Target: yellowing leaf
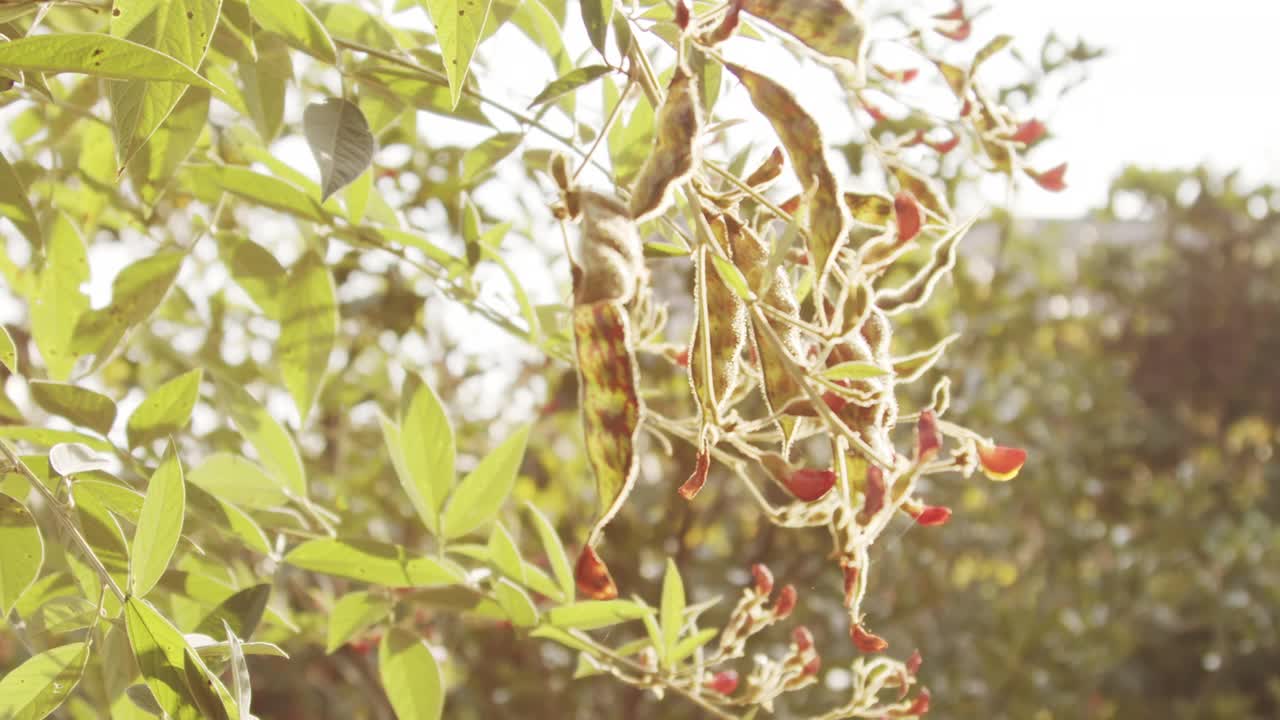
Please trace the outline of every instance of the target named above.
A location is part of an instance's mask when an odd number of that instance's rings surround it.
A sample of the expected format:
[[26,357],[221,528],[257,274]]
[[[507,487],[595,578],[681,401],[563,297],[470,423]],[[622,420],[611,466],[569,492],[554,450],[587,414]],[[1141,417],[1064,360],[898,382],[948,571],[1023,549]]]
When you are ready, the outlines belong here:
[[186,424],[190,417],[199,394],[199,389],[203,374],[201,368],[196,368],[168,381],[150,393],[130,416],[126,428],[130,446],[135,447],[176,432]]
[[311,409],[324,381],[337,334],[338,324],[337,300],[332,276],[320,256],[313,251],[300,258],[289,273],[281,309],[281,331],[277,346],[277,357],[285,384],[293,397],[299,413],[300,425],[305,425]]
[[823,370],[822,375],[829,380],[857,380],[887,376],[889,371],[870,362],[856,361],[849,361],[834,365]]
[[44,265],[39,274],[37,294],[31,310],[31,326],[36,345],[43,359],[49,378],[55,380],[65,380],[70,374],[76,358],[72,350],[72,341],[78,320],[89,307],[89,301],[79,288],[89,280],[89,268],[86,248],[78,230],[63,214],[58,213],[50,230]]
[[[222,0],[114,0],[109,29],[112,36],[128,40],[158,51],[193,69],[199,68],[209,47],[220,12]],[[120,166],[125,166],[171,113],[188,86],[183,83],[130,80],[108,84],[107,92],[112,110],[112,123]]]
[[144,597],[156,584],[167,568],[181,535],[186,503],[186,491],[182,468],[174,445],[171,441],[159,466],[150,478],[130,552],[130,594],[139,598]]
[[467,75],[470,63],[489,15],[491,0],[421,0],[434,25],[443,56],[451,99],[451,107],[457,107]]
[[214,90],[218,89],[200,76],[190,67],[167,55],[130,41],[99,33],[56,33],[32,36],[0,44],[0,67],[49,73],[72,72],[119,80],[173,81]]
[[861,63],[862,47],[866,32],[865,21],[854,11],[852,2],[842,0],[743,0],[742,9],[765,20],[796,38],[812,49],[824,55],[857,64]]
[[[6,617],[22,595],[38,577],[44,558],[44,547],[42,538],[33,516],[20,501],[5,494],[0,494],[0,614]],[[0,707],[3,707],[3,700],[0,694]]]
[[174,173],[190,154],[201,134],[206,129],[211,93],[206,89],[193,87],[183,94],[165,121],[137,151],[128,166],[132,182],[145,202],[154,203],[164,186],[172,181]]
[[421,638],[404,630],[393,628],[384,636],[379,648],[379,676],[397,717],[406,720],[441,720],[444,704],[444,678],[431,650]]
[[85,312],[76,323],[72,349],[78,355],[94,354],[93,370],[100,367],[111,357],[112,352],[130,329],[146,320],[162,301],[179,272],[186,253],[179,251],[162,251],[132,263],[120,272],[112,282],[112,301],[106,308]]
[[303,569],[390,587],[407,587],[433,585],[449,585],[461,582],[463,578],[461,571],[451,563],[426,557],[414,557],[403,546],[360,540],[322,539],[305,542],[285,556],[285,562]]
[[201,464],[187,472],[187,481],[202,488],[218,499],[251,509],[269,509],[284,505],[288,496],[281,481],[244,456],[232,453],[221,452],[208,455]]

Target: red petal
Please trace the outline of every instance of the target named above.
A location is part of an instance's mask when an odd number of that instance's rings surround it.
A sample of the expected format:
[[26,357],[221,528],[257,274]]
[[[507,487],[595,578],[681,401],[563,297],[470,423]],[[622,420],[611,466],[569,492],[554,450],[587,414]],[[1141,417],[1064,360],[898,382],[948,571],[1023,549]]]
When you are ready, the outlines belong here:
[[932,409],[926,409],[920,413],[917,424],[916,463],[925,463],[937,456],[942,446],[942,437],[938,430],[936,418]]
[[989,478],[999,481],[1006,481],[1016,476],[1025,462],[1027,455],[1024,449],[1001,446],[990,446],[978,445],[978,452],[979,460],[983,471]]
[[970,100],[966,98],[963,103],[959,114],[961,117],[965,117],[969,115],[972,110],[972,104]]
[[913,195],[909,191],[901,190],[894,197],[894,208],[898,229],[898,244],[907,242],[914,238],[919,232],[922,225],[922,217],[920,207]]
[[707,689],[717,692],[724,695],[730,695],[737,689],[739,682],[739,677],[736,671],[730,670],[716,673],[706,684]]
[[795,212],[799,207],[801,199],[801,195],[795,195],[779,205],[779,208],[790,214]]
[[883,651],[888,647],[887,641],[865,630],[859,625],[855,625],[851,627],[850,634],[853,643],[861,652],[870,653],[875,653]]
[[1054,192],[1060,192],[1066,188],[1064,177],[1067,167],[1067,163],[1063,163],[1044,172],[1038,172],[1028,168],[1025,172],[1031,177],[1044,189]]
[[760,563],[752,564],[751,570],[754,580],[756,592],[766,598],[771,594],[774,584],[774,579],[772,574],[768,567]]
[[1032,119],[1020,124],[1013,134],[1009,136],[1010,140],[1021,143],[1025,145],[1029,145],[1044,136],[1047,129],[1045,125],[1040,121],[1036,119]]
[[919,513],[915,515],[915,519],[918,524],[924,526],[939,526],[947,523],[952,514],[951,509],[944,506],[925,506]]
[[919,75],[919,70],[916,68],[911,68],[900,72],[898,79],[903,83],[908,83],[915,79]]
[[959,21],[965,19],[965,11],[961,2],[957,2],[955,6],[949,11],[945,13],[935,15],[934,19],[944,20]]
[[922,657],[918,649],[915,649],[905,664],[908,674],[914,677],[917,673],[922,664]]
[[863,103],[863,109],[867,112],[874,122],[884,122],[887,118],[883,112],[877,107],[869,103]]
[[592,547],[585,545],[576,563],[575,578],[578,590],[587,597],[594,600],[609,600],[618,598],[618,591],[607,567]]
[[865,515],[865,519],[868,519],[883,508],[886,490],[886,486],[883,475],[883,470],[873,465],[868,467],[864,492],[866,499],[861,515]]
[[895,711],[894,716],[899,717],[908,717],[924,715],[928,713],[930,708],[930,693],[926,688],[922,688],[912,705],[904,711]]
[[815,675],[821,670],[821,657],[816,655],[807,662],[803,668],[803,675]]
[[690,12],[688,7],[683,0],[677,0],[675,11],[675,21],[678,27],[682,30],[687,29],[690,19]]
[[842,567],[843,572],[844,604],[847,609],[852,606],[857,587],[859,575],[859,569],[856,565],[850,564],[844,564]]
[[710,464],[710,453],[704,450],[698,453],[695,469],[686,482],[678,489],[678,493],[687,500],[692,500],[705,484],[708,476]]
[[940,154],[946,154],[955,149],[958,145],[960,141],[959,135],[953,134],[951,138],[945,141],[939,142],[926,142],[930,147]]
[[792,633],[792,637],[798,649],[802,652],[812,648],[814,645],[814,638],[812,634],[806,627],[802,625],[795,628]]
[[790,615],[796,606],[797,600],[797,593],[793,585],[788,584],[782,589],[773,609],[773,613],[777,619],[784,619]]
[[826,495],[835,484],[836,476],[833,470],[823,470],[804,468],[794,472],[786,479],[786,486],[791,493],[801,500],[807,502],[815,501]]
[[968,20],[964,20],[962,23],[952,30],[944,30],[935,28],[936,32],[945,37],[954,41],[960,42],[969,38],[972,29],[972,25]]
[[835,413],[839,413],[848,403],[846,399],[832,391],[826,391],[823,396],[824,403]]

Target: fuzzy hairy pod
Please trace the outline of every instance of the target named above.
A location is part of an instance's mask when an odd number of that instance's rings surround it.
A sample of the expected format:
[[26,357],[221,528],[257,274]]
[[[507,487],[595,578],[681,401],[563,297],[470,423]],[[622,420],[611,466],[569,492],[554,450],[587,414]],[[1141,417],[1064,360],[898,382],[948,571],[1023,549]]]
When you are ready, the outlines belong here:
[[892,359],[894,375],[899,383],[911,382],[918,379],[936,364],[950,344],[959,338],[959,334],[952,334],[926,350]]
[[927,178],[916,171],[906,166],[899,165],[893,168],[893,174],[903,190],[910,193],[920,205],[944,221],[950,221],[952,213],[943,191],[938,188],[933,180]]
[[[773,80],[736,65],[726,64],[726,68],[736,75],[746,87],[754,105],[770,121],[787,151],[788,156],[803,187],[812,189],[813,193],[809,208],[807,228],[810,254],[818,275],[817,288],[823,286],[834,257],[846,240],[851,221],[835,177],[827,161],[824,143],[818,124],[800,105],[788,90]],[[797,15],[804,16],[806,6],[828,4],[824,2],[808,3],[785,3]],[[775,3],[759,3],[763,6]]]
[[[711,248],[704,246],[697,251],[695,274],[695,319],[689,354],[689,377],[705,423],[719,424],[727,399],[738,384],[740,357],[747,340],[747,310],[743,301],[712,266]],[[733,254],[723,217],[716,215],[708,218],[715,240],[725,254]]]
[[697,142],[702,124],[701,109],[696,80],[683,65],[678,65],[670,82],[665,99],[657,114],[656,123],[656,136],[652,150],[640,170],[632,189],[630,204],[630,214],[637,222],[660,214],[668,205],[672,188],[687,179],[694,170],[697,160]]
[[877,294],[876,303],[879,308],[889,314],[895,314],[905,310],[919,307],[927,301],[938,281],[952,270],[956,262],[958,244],[973,223],[971,220],[955,228],[935,244],[929,262],[904,284],[896,288],[882,290]]
[[629,303],[648,282],[648,275],[643,256],[643,246],[634,222],[626,208],[614,198],[590,191],[572,191],[566,195],[566,205],[577,204],[583,223],[580,264],[581,276],[574,285],[575,305],[585,305],[601,302]]
[[859,66],[862,64],[863,46],[866,35],[865,22],[850,3],[843,0],[806,0],[802,3],[791,0],[743,0],[742,5],[747,12],[760,18],[791,35],[813,50],[823,55]]

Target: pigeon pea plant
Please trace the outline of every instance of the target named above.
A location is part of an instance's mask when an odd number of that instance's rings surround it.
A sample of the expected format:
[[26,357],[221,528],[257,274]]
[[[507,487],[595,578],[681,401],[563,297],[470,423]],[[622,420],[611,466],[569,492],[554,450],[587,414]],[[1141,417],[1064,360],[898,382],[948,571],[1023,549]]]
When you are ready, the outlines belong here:
[[[246,718],[269,715],[247,657],[376,652],[376,661],[335,682],[362,684],[371,668],[386,694],[358,717],[440,718],[452,673],[438,627],[452,618],[507,623],[530,642],[549,642],[580,653],[577,676],[598,675],[693,703],[708,716],[733,719],[772,710],[779,696],[815,686],[823,665],[812,632],[796,625],[785,653],[748,652],[761,632],[789,618],[800,597],[759,564],[723,624],[703,622],[714,602],[688,603],[681,570],[669,559],[656,608],[613,579],[607,531],[639,479],[642,430],[662,447],[690,443],[697,461],[670,489],[692,504],[717,467],[744,485],[767,521],[781,528],[828,528],[851,639],[850,687],[820,718],[921,716],[930,708],[917,654],[892,660],[862,606],[872,577],[871,548],[899,512],[923,526],[943,525],[952,512],[921,497],[921,479],[943,473],[1012,478],[1026,456],[948,419],[949,381],[936,380],[929,405],[900,408],[898,389],[927,375],[955,336],[914,352],[894,351],[893,317],[921,307],[950,270],[968,227],[921,161],[961,156],[965,166],[1062,190],[1064,166],[1039,171],[1023,157],[1046,131],[1038,120],[1017,118],[977,80],[978,68],[1011,42],[1001,35],[953,65],[975,17],[959,4],[903,34],[872,38],[864,11],[839,0],[705,3],[583,0],[574,26],[564,0],[401,0],[392,12],[424,8],[435,34],[407,28],[367,3],[128,0],[100,3],[0,1],[0,87],[11,151],[0,157],[0,269],[19,319],[0,335],[0,360],[11,377],[0,400],[0,600],[6,639],[28,657],[0,679],[0,718],[95,717]],[[510,510],[535,424],[520,425],[474,463],[460,461],[462,438],[446,410],[457,391],[410,370],[396,392],[382,364],[417,333],[421,281],[545,357],[576,369],[586,458],[598,498],[589,533],[567,553],[560,529],[534,503]],[[816,113],[751,57],[758,43],[783,48],[842,87],[868,159],[856,177],[832,163]],[[485,42],[499,31],[526,35],[549,54],[560,75],[523,110],[486,90]],[[534,305],[503,251],[506,236],[552,237],[558,221],[570,262],[567,305]],[[495,168],[519,156],[541,202],[519,230],[470,197],[510,180]],[[499,131],[469,149],[435,147],[420,111]],[[763,157],[717,108],[721,92],[745,92],[740,106],[773,126]],[[643,369],[654,359],[681,367],[689,383],[657,409]],[[404,497],[413,518],[393,534],[352,486]],[[901,89],[926,72],[955,103],[946,117],[912,105]],[[680,260],[694,281],[684,297],[653,281],[652,258]],[[320,171],[318,184],[275,151],[301,131]],[[85,290],[111,258],[131,259],[111,281],[109,302],[92,304]],[[579,92],[600,82],[607,102],[595,124],[577,121]],[[517,311],[502,310],[478,279],[492,267],[510,284]],[[917,67],[890,70],[874,62],[882,46],[914,54]],[[681,312],[692,316],[688,338],[672,338],[667,324]],[[408,161],[379,160],[375,145],[406,148]],[[638,622],[644,632],[618,645],[613,628]],[[568,49],[580,36],[590,44],[576,65]],[[300,128],[288,101],[304,92]]]

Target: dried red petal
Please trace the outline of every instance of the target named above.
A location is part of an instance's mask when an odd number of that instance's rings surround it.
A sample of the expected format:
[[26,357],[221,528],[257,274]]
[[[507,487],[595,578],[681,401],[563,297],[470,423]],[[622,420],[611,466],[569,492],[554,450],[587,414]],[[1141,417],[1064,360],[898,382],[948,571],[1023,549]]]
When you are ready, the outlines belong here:
[[739,682],[739,677],[737,672],[732,670],[717,672],[711,680],[707,681],[705,687],[710,690],[725,695],[730,695],[737,689]]
[[1045,135],[1047,128],[1040,120],[1033,119],[1020,124],[1013,134],[1009,136],[1010,140],[1021,143],[1025,145],[1030,145]]
[[965,19],[965,12],[962,2],[957,2],[951,10],[945,13],[934,15],[933,18],[941,20],[959,21]]
[[801,653],[814,647],[814,637],[807,627],[802,625],[795,628],[792,633],[792,638],[798,649]]
[[760,563],[754,563],[751,568],[751,572],[753,576],[756,590],[761,596],[768,597],[771,593],[774,586],[774,579],[772,574],[768,567]]
[[694,471],[684,484],[678,489],[678,493],[687,500],[692,500],[706,483],[710,466],[710,453],[704,450],[698,453]]
[[862,511],[859,515],[860,519],[867,520],[883,508],[887,488],[884,480],[883,471],[878,467],[871,465],[867,471],[864,491],[865,497],[865,503]]
[[914,702],[906,710],[893,712],[893,717],[910,717],[923,715],[929,713],[931,696],[927,688],[922,688]]
[[677,0],[675,11],[675,21],[678,27],[682,30],[686,30],[690,20],[690,11],[684,0]]
[[944,30],[939,28],[935,28],[936,32],[945,37],[954,41],[960,42],[969,38],[972,30],[972,24],[966,19],[956,27],[950,30]]
[[940,154],[946,154],[955,149],[958,145],[960,141],[959,135],[953,134],[951,138],[947,140],[939,142],[926,141],[926,144]]
[[690,352],[686,349],[675,354],[674,361],[678,366],[686,368],[689,366],[690,358]]
[[1006,481],[1016,476],[1025,462],[1027,455],[1024,449],[1001,446],[987,446],[979,444],[977,449],[979,461],[984,473],[993,480]]
[[778,207],[789,214],[794,213],[799,207],[801,200],[801,195],[797,194],[780,204]]
[[914,677],[917,673],[922,664],[922,657],[918,649],[915,649],[905,664],[906,670],[910,676]]
[[576,563],[575,578],[578,590],[585,596],[594,600],[609,600],[618,598],[618,590],[607,567],[590,545],[584,547]]
[[863,103],[863,108],[873,120],[873,121],[877,123],[885,121],[888,117],[877,107],[869,103]]
[[919,70],[916,68],[909,68],[898,73],[897,78],[901,83],[908,83],[915,79],[919,75]]
[[969,115],[972,110],[972,104],[970,100],[966,98],[963,103],[959,113],[960,117],[965,117]]
[[860,570],[857,566],[850,563],[842,565],[843,575],[844,603],[846,608],[852,607],[857,588]]
[[921,411],[917,422],[916,463],[925,463],[937,456],[941,449],[942,443],[942,438],[938,428],[935,413],[931,408]]
[[1052,192],[1060,192],[1066,188],[1064,177],[1067,167],[1067,163],[1063,163],[1043,172],[1038,172],[1027,167],[1025,171],[1035,182],[1043,188]]
[[805,665],[802,670],[803,676],[815,675],[821,670],[821,656],[814,655]]
[[773,612],[776,618],[780,620],[789,616],[793,611],[797,602],[797,593],[793,585],[789,584],[784,586],[773,608]]
[[946,524],[953,513],[950,508],[943,506],[926,506],[917,514],[915,514],[915,519],[918,524],[924,526],[940,526]]
[[894,209],[898,231],[898,244],[909,242],[918,234],[922,225],[922,215],[920,206],[913,195],[905,190],[900,190],[894,197]]
[[714,30],[703,35],[702,40],[709,44],[715,45],[728,39],[732,34],[740,22],[740,14],[744,0],[733,0],[719,26]]
[[868,653],[876,653],[885,650],[888,646],[887,641],[867,631],[860,625],[853,625],[850,630],[851,639],[853,643],[861,652]]
[[848,404],[848,400],[833,391],[826,391],[823,395],[823,401],[832,412],[838,413]]
[[823,470],[806,468],[794,471],[786,480],[786,488],[799,499],[806,502],[816,501],[826,495],[835,484],[836,478],[834,471],[827,469]]

